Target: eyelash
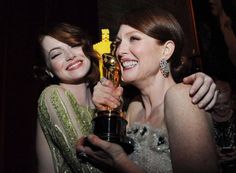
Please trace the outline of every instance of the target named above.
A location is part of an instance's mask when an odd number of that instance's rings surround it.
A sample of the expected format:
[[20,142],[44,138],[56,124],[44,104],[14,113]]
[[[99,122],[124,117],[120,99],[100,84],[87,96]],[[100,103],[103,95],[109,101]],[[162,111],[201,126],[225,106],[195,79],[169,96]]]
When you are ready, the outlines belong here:
[[51,59],[53,59],[62,54],[60,53],[58,54],[56,54],[51,57]]
[[73,48],[82,46],[82,43],[77,43],[79,44],[72,45],[71,48]]
[[131,36],[130,39],[130,41],[134,41],[139,40],[141,39],[135,36]]

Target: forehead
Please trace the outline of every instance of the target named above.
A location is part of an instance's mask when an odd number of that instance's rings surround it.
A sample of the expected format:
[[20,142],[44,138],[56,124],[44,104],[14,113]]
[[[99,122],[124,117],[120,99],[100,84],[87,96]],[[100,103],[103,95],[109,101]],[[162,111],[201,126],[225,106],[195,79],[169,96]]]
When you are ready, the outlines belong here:
[[222,102],[229,101],[231,98],[230,94],[227,92],[223,92],[225,93],[219,93],[219,94],[217,98],[217,102]]
[[118,32],[117,36],[119,36],[123,34],[129,34],[136,33],[136,32],[144,34],[145,33],[143,33],[132,27],[128,25],[121,25]]
[[51,50],[53,48],[68,45],[50,36],[45,36],[42,40],[42,41],[41,43],[44,50],[47,51]]
[[154,38],[134,28],[128,25],[123,25],[125,24],[121,25],[118,32],[117,37],[118,40],[123,38],[124,37],[129,37],[133,35],[134,34],[136,34],[140,36],[145,40],[146,40],[156,43],[157,39]]

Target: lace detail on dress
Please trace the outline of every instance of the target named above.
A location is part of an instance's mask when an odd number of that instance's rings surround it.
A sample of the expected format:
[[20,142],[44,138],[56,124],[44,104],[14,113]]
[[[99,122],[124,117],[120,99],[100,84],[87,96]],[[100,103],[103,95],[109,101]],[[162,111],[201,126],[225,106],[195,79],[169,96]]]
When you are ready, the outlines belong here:
[[134,152],[133,153],[129,155],[129,158],[142,168],[145,172],[150,173],[168,173],[172,172],[172,166],[170,158],[170,152],[168,140],[167,130],[165,129],[155,129],[146,124],[141,124],[135,123],[133,126],[127,129],[127,136],[131,137],[135,142]]

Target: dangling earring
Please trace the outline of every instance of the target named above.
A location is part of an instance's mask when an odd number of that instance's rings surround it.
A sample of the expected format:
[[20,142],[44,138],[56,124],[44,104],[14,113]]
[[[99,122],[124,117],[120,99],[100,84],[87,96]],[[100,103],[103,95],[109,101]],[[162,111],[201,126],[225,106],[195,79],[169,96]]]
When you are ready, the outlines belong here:
[[160,68],[160,70],[163,76],[166,78],[169,76],[170,69],[169,68],[169,64],[166,59],[163,58],[160,62],[160,66],[159,64]]
[[54,74],[50,71],[47,69],[45,71],[52,79],[54,76]]

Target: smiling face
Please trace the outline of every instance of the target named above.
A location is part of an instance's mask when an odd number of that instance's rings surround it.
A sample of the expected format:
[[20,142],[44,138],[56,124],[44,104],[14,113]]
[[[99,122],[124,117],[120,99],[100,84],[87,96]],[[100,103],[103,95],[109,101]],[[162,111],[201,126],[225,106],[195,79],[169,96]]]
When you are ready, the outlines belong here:
[[117,37],[116,42],[118,42],[118,45],[117,49],[116,54],[119,59],[121,63],[122,69],[122,77],[124,81],[128,83],[132,83],[146,79],[155,76],[159,71],[159,63],[162,56],[163,46],[159,45],[157,40],[131,27],[127,25],[121,25]]
[[91,64],[90,60],[86,57],[80,45],[71,47],[69,45],[57,40],[50,36],[44,36],[41,42],[41,43],[45,57],[45,59],[47,66],[51,72],[52,72],[59,78],[61,82],[66,83],[76,83],[85,77],[88,72],[90,68]]
[[229,115],[231,115],[233,109],[232,98],[231,99],[232,90],[230,84],[224,81],[217,80],[215,81],[216,85],[216,89],[218,89],[220,91],[217,98],[215,105],[213,108],[213,118],[217,119],[218,118],[229,118]]
[[221,11],[222,11],[222,7],[221,0],[209,0],[209,2],[212,14],[216,16],[218,16]]
[[226,91],[225,91],[221,93],[220,92],[217,98],[217,100],[215,106],[214,105],[213,110],[215,114],[216,115],[220,117],[224,117],[228,115],[232,109],[232,104],[230,92]]

